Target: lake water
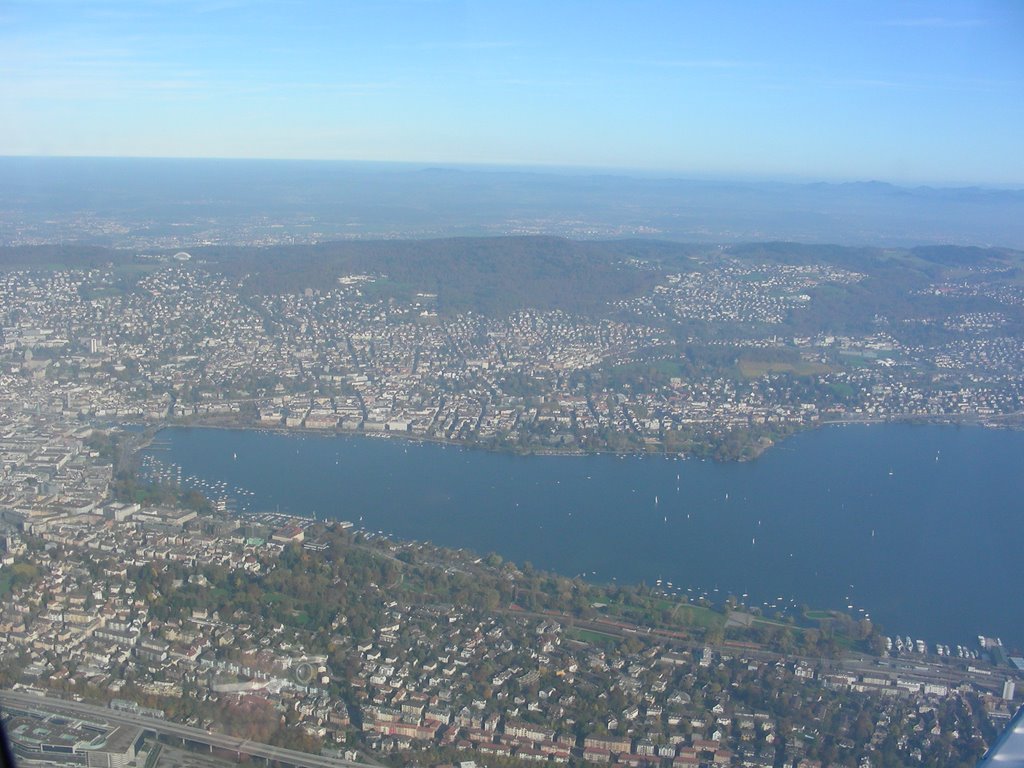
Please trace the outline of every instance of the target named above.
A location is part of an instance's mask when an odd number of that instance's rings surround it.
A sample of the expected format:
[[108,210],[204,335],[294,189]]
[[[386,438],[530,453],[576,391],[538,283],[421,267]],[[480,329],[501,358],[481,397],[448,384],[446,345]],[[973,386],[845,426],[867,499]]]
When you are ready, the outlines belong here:
[[396,440],[227,430],[174,428],[162,431],[148,456],[193,477],[248,491],[239,497],[254,509],[350,520],[369,530],[500,555],[516,562],[604,581],[670,583],[689,597],[706,593],[713,599],[748,593],[750,603],[847,609],[857,618],[867,613],[888,631],[950,644],[974,642],[977,634],[1001,636],[1007,645],[1024,645],[1024,607],[1020,587],[1024,493],[1024,432],[933,426],[885,425],[829,427],[796,436],[747,464],[604,456],[517,456]]

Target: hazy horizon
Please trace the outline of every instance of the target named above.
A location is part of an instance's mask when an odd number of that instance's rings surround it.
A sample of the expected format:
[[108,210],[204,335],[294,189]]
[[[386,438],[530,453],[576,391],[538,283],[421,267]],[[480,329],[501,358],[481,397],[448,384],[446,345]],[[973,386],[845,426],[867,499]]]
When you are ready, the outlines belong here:
[[56,158],[0,157],[0,244],[78,243],[119,247],[196,247],[203,244],[266,244],[357,239],[418,239],[461,236],[548,235],[582,239],[638,238],[721,243],[774,240],[893,247],[944,244],[1024,248],[1024,190],[977,186],[901,186],[879,181],[838,182],[709,178],[580,169],[303,160],[139,158]]
[[544,164],[398,160],[367,160],[344,158],[245,157],[173,155],[0,154],[0,160],[68,160],[185,161],[240,163],[268,163],[321,164],[383,170],[407,171],[411,170],[551,175],[556,176],[606,176],[626,179],[675,181],[701,183],[806,185],[886,185],[899,188],[949,190],[973,188],[1015,192],[1024,190],[1024,181],[1013,183],[1008,182],[988,183],[954,179],[945,181],[905,180],[864,176],[827,176],[823,175],[716,173],[642,167]]
[[0,155],[306,159],[601,169],[717,179],[885,180],[897,184],[1024,186],[1024,158],[1018,135],[1024,101],[1024,6],[1013,1],[826,4],[803,1],[747,4],[526,2],[511,6],[455,0],[398,0],[369,4],[305,1],[284,5],[253,0],[158,2],[37,0],[8,3],[0,15],[0,87],[6,119],[0,127]]

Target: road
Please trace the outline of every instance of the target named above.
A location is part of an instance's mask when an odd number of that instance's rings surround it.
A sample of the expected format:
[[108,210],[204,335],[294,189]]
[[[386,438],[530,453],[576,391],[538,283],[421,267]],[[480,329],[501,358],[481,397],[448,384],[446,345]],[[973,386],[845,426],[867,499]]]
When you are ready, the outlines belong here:
[[2,690],[0,694],[0,706],[26,709],[51,714],[61,714],[93,720],[101,720],[112,724],[137,726],[161,736],[175,738],[227,751],[275,762],[290,768],[374,768],[370,763],[360,763],[310,754],[260,743],[223,734],[211,733],[204,730],[168,721],[120,712],[103,707],[25,693]]

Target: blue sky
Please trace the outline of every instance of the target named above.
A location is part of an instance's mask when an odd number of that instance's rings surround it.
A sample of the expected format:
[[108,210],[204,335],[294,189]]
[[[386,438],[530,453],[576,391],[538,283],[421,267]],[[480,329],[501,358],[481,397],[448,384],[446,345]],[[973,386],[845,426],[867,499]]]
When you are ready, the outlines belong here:
[[240,0],[2,0],[0,9],[0,154],[303,158],[580,167],[654,171],[688,177],[767,178],[1024,185],[1024,2],[695,2],[394,0],[361,3]]

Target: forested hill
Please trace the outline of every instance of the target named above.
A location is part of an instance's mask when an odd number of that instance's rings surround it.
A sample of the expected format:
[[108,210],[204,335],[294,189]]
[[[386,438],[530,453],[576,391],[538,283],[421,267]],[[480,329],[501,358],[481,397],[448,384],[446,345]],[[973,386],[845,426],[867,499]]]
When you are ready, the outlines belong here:
[[[793,332],[807,333],[830,325],[835,330],[865,330],[879,313],[896,318],[912,304],[929,304],[921,289],[943,279],[991,279],[995,276],[1009,284],[1024,284],[1024,253],[1007,249],[949,246],[890,249],[770,242],[729,245],[687,244],[637,239],[581,241],[545,236],[524,236],[336,242],[306,245],[190,247],[190,264],[237,279],[245,292],[252,295],[327,290],[343,275],[368,274],[377,278],[363,289],[368,298],[390,298],[407,303],[420,294],[436,294],[436,310],[443,315],[469,311],[498,317],[523,308],[608,316],[614,303],[649,295],[670,274],[713,271],[727,265],[830,265],[864,275],[860,282],[810,289],[815,301],[789,317]],[[0,269],[47,268],[94,268],[109,264],[121,268],[130,283],[132,275],[173,261],[171,251],[146,255],[92,246],[50,246],[0,248]],[[988,310],[991,301],[964,302],[963,311]]]
[[501,315],[520,308],[557,309],[587,314],[602,310],[609,302],[650,292],[658,277],[653,270],[636,268],[637,261],[679,261],[696,250],[693,246],[647,241],[582,242],[552,237],[503,237],[499,238],[460,238],[414,241],[353,242],[267,248],[259,251],[244,248],[206,249],[194,253],[230,275],[246,276],[245,289],[255,293],[289,292],[332,285],[340,274],[366,273],[382,276],[372,288],[398,300],[409,300],[417,293],[436,293],[438,311],[448,313],[470,310],[490,315]]

